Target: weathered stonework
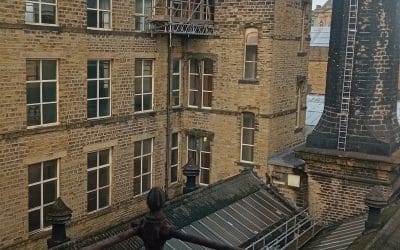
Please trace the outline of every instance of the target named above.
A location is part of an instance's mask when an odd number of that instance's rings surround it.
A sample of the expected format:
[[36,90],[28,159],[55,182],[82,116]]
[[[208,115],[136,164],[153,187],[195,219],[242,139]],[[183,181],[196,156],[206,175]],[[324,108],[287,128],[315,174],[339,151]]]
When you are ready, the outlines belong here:
[[[145,212],[145,196],[133,197],[133,146],[135,141],[154,137],[152,185],[164,187],[165,173],[167,42],[167,37],[134,31],[134,0],[112,2],[112,31],[86,30],[87,1],[57,0],[58,25],[54,27],[24,24],[25,1],[0,1],[0,131],[0,248],[25,249],[43,249],[50,234],[48,230],[33,234],[28,233],[28,165],[50,159],[59,159],[59,194],[73,211],[72,222],[67,228],[68,236],[73,239],[130,218]],[[172,132],[180,132],[179,154],[179,181],[168,189],[171,197],[182,192],[183,178],[180,173],[182,167],[187,161],[187,142],[185,131],[192,129],[201,129],[214,133],[211,143],[211,183],[240,173],[241,112],[248,111],[256,114],[254,166],[261,177],[265,176],[266,168],[265,157],[273,152],[303,141],[304,132],[296,127],[296,76],[307,76],[307,56],[298,56],[301,33],[306,29],[301,26],[302,6],[298,0],[270,1],[248,1],[216,1],[215,16],[217,36],[204,39],[181,37],[174,37],[173,57],[183,59],[182,69],[181,106],[172,110]],[[58,59],[58,125],[28,129],[26,119],[26,59]],[[106,148],[112,148],[111,206],[104,210],[91,214],[87,214],[87,152]],[[111,60],[111,118],[87,121],[87,101],[86,65],[88,59],[102,59]],[[209,55],[214,61],[213,100],[211,109],[188,108],[188,62],[195,54]],[[134,63],[137,58],[154,58],[154,112],[134,115]],[[256,27],[259,31],[259,40],[257,64],[257,81],[253,84],[240,83],[243,77],[244,33],[246,27]],[[305,107],[305,95],[304,91],[300,111],[300,127],[304,127]],[[304,51],[308,52],[308,44],[305,40]],[[307,14],[311,6],[306,7]]]

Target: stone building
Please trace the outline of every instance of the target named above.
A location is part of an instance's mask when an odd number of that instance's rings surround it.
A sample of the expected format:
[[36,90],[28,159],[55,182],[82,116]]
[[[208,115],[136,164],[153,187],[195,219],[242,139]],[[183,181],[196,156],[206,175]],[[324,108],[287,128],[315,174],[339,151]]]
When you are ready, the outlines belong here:
[[315,27],[326,27],[331,25],[332,9],[332,4],[333,0],[327,0],[325,4],[321,6],[322,5],[317,5],[312,14],[312,26]]
[[[73,1],[61,0],[39,1],[35,0],[17,1],[6,0],[0,2],[0,148],[0,248],[42,249],[50,233],[46,215],[50,206],[59,195],[73,211],[72,221],[68,228],[68,234],[72,237],[81,236],[142,213],[145,207],[144,194],[153,186],[165,187],[171,197],[181,192],[181,168],[189,158],[196,158],[201,170],[199,184],[206,185],[237,174],[244,168],[254,168],[262,178],[266,172],[265,156],[303,141],[304,133],[305,99],[304,83],[307,75],[309,2],[297,0],[243,1],[174,1],[171,23],[165,24],[165,2],[161,1],[133,0],[118,1],[106,0]],[[173,27],[170,42],[167,27]]]

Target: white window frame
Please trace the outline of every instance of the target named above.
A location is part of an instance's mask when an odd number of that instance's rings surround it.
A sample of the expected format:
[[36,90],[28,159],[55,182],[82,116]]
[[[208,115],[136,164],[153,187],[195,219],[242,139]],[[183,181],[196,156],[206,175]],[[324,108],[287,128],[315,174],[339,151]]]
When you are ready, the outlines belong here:
[[[240,162],[247,163],[254,163],[254,152],[255,144],[246,144],[242,141],[244,141],[244,132],[245,130],[249,130],[252,131],[254,143],[255,143],[255,126],[251,128],[252,127],[244,127],[244,115],[247,114],[251,114],[253,118],[253,124],[255,124],[255,114],[250,112],[243,112],[241,116],[241,137],[240,158]],[[249,147],[251,147],[253,151],[252,160],[252,161],[243,160],[243,148],[244,146]]]
[[[57,181],[57,185],[56,199],[60,196],[59,191],[60,193],[59,168],[60,160],[58,159],[52,159],[57,161],[57,164],[56,169],[57,173],[56,177],[44,180],[43,179],[43,163],[46,162],[46,161],[40,162],[41,166],[41,178],[39,182],[31,183],[30,184],[28,179],[28,189],[32,186],[40,185],[41,187],[41,197],[40,206],[33,208],[29,209],[29,206],[28,209],[28,231],[29,231],[29,213],[38,210],[40,210],[40,228],[36,230],[32,231],[30,231],[29,234],[33,234],[37,232],[50,230],[51,226],[44,227],[44,222],[45,220],[44,215],[44,210],[43,212],[44,207],[55,203],[56,201],[44,204],[43,197],[44,197],[43,192],[43,184],[56,180]],[[28,169],[30,165],[35,165],[39,163],[35,163],[33,164],[29,164]],[[52,161],[53,160],[49,160],[47,161]]]
[[[86,209],[87,213],[90,214],[103,210],[111,206],[111,200],[112,191],[111,193],[112,181],[112,175],[111,177],[112,169],[112,150],[111,148],[108,148],[104,149],[88,152],[87,155],[91,153],[96,153],[97,155],[97,162],[95,167],[91,167],[87,166],[87,177],[88,177],[88,173],[91,172],[96,171],[97,181],[96,179],[97,184],[96,188],[92,190],[86,192],[86,202],[88,202],[88,200],[87,196],[89,193],[96,192],[97,201],[96,208],[95,210],[89,211]],[[100,169],[106,168],[109,167],[109,184],[100,188],[99,185],[99,173]],[[99,207],[99,191],[106,188],[110,189],[109,190],[109,194],[108,205],[104,207],[100,208]],[[99,155],[100,151],[104,151],[105,150],[109,150],[109,160],[108,164],[105,164],[100,166],[99,163],[99,159],[100,159]],[[88,182],[88,178],[87,179]]]
[[[209,91],[204,89],[204,76],[211,76],[212,78],[212,86],[214,82],[214,74],[208,74],[204,73],[204,69],[205,61],[206,60],[202,59],[197,61],[201,62],[200,63],[200,72],[198,73],[192,73],[191,70],[191,60],[189,60],[189,67],[188,88],[188,107],[198,108],[207,109],[212,109],[212,96],[213,90]],[[197,93],[201,90],[200,97],[201,95],[200,106],[191,105],[190,102],[190,96],[191,92],[193,92],[197,94],[195,95],[200,95]],[[194,76],[199,76],[200,80],[200,89],[192,89],[191,86],[191,78],[192,74]],[[211,93],[211,106],[204,106],[204,93]],[[212,61],[211,58],[210,61]]]
[[[99,1],[101,0],[96,0],[97,2],[97,8],[91,8],[87,7],[87,11],[89,10],[96,11],[97,15],[96,14],[97,22],[97,27],[92,27],[88,26],[88,16],[86,17],[87,21],[87,29],[96,30],[112,30],[112,0],[108,0],[110,1],[110,8],[109,10],[105,9],[100,9],[100,6]],[[102,28],[98,27],[100,26],[99,19],[100,21],[100,16],[99,12],[101,11],[102,12],[108,12],[109,14],[109,28]]]
[[[171,86],[171,90],[172,94],[171,96],[172,102],[171,100],[172,104],[173,102],[172,107],[179,107],[181,104],[181,91],[180,91],[182,83],[182,60],[177,58],[175,58],[173,62],[178,61],[179,72],[174,72],[173,70],[172,76],[173,74],[173,78],[178,75],[179,83],[178,89],[174,89],[173,85],[173,81],[172,79]],[[178,103],[179,104],[175,105],[173,96],[174,93],[178,93]]]
[[[146,28],[146,24],[145,22],[146,16],[150,14],[151,13],[154,14],[153,11],[153,6],[155,6],[155,0],[140,0],[136,0],[135,5],[135,31],[138,32],[145,32],[149,31],[149,28]],[[137,12],[136,3],[139,1],[143,2],[142,3],[143,8],[141,13]],[[150,13],[148,13],[146,13],[145,4],[146,1],[150,1],[151,3],[151,9]],[[140,29],[136,29],[136,18],[138,17],[142,20],[142,24],[140,27]]]
[[[210,151],[204,151],[203,148],[203,142],[204,138],[207,138],[208,141],[208,138],[207,137],[203,137],[197,138],[195,136],[189,135],[187,137],[187,161],[189,161],[189,152],[194,152],[196,156],[196,160],[195,164],[198,164],[200,171],[199,180],[199,184],[203,186],[207,186],[212,182],[210,181],[210,183],[202,183],[202,174],[204,170],[208,170],[209,174],[209,180],[212,180],[211,179],[211,160],[210,162],[209,168],[204,168],[202,165],[202,154],[209,154],[211,159],[211,144],[210,147]],[[201,149],[200,150],[199,155],[197,155],[197,148],[196,150],[192,149],[189,148],[189,143],[190,137],[192,137],[194,138],[196,143],[196,147]],[[200,145],[197,144],[200,142]]]
[[[88,88],[88,82],[91,81],[97,81],[97,90],[96,97],[94,98],[86,98],[87,102],[91,101],[96,100],[97,106],[96,111],[96,115],[97,116],[88,118],[88,109],[87,112],[87,119],[90,120],[101,119],[111,117],[112,105],[112,79],[111,81],[112,73],[112,61],[110,60],[92,59],[90,59],[86,62],[92,61],[96,61],[96,78],[87,78],[86,84],[86,88]],[[99,87],[100,81],[105,81],[103,80],[108,80],[109,82],[109,96],[107,97],[100,97],[99,91],[100,89]],[[107,61],[109,64],[109,77],[107,78],[101,78],[99,77],[100,67],[100,61]],[[105,99],[109,99],[109,108],[108,115],[104,116],[100,116],[99,114],[100,110],[100,100],[107,100]]]
[[[257,71],[258,43],[258,39],[257,37],[257,42],[254,43],[248,42],[248,36],[251,34],[256,33],[258,37],[258,30],[255,28],[247,28],[245,34],[245,39],[244,58],[244,62],[243,79],[248,80],[256,80],[257,78]],[[256,55],[255,61],[248,61],[247,58],[247,47],[250,47],[248,46],[255,47],[256,47]],[[246,64],[247,64],[250,63],[254,64],[254,78],[247,78],[246,75]]]
[[[135,80],[134,84],[136,84],[136,79],[141,79],[141,93],[136,93],[136,91],[134,91],[134,113],[141,113],[152,112],[154,109],[154,60],[152,59],[139,58],[135,59],[135,64],[136,66],[136,61],[140,60],[141,62],[141,70],[142,68],[140,75],[136,75],[137,73],[135,69],[134,76]],[[143,79],[147,77],[151,77],[152,81],[152,88],[151,93],[150,92],[144,93],[143,84]],[[149,95],[150,93],[152,95],[151,102],[151,108],[147,110],[144,110],[144,101],[143,96],[145,95]],[[147,61],[151,61],[151,75],[144,75],[144,62]],[[135,111],[135,107],[136,105],[135,100],[136,96],[141,96],[141,101],[142,99],[141,106],[141,110],[139,111]]]
[[[27,107],[30,106],[40,105],[40,109],[41,115],[40,120],[40,124],[36,125],[27,126],[28,129],[31,129],[39,127],[43,127],[54,126],[59,124],[59,104],[58,106],[59,101],[58,90],[59,92],[58,79],[58,60],[54,59],[28,59],[30,60],[26,60],[26,64],[30,61],[39,61],[40,63],[40,73],[39,80],[34,80],[26,81],[26,92],[27,90],[27,86],[28,84],[39,83],[40,85],[40,102],[38,103],[32,103],[28,104],[28,100],[26,100],[27,102],[26,103]],[[50,102],[43,102],[43,83],[52,83],[55,82],[56,86],[56,101]],[[43,61],[55,61],[56,65],[56,79],[48,80],[43,80]],[[45,105],[46,104],[56,104],[56,121],[51,123],[43,123],[43,105]],[[27,125],[28,123],[28,113],[26,117],[27,121]]]
[[[138,175],[136,177],[133,169],[133,182],[135,182],[135,179],[140,179],[140,192],[133,197],[136,197],[141,196],[149,192],[153,186],[152,174],[153,170],[153,162],[154,142],[154,138],[147,138],[149,139],[145,139],[135,142],[140,142],[141,144],[141,150],[140,155],[134,157],[133,159],[140,159],[141,169],[141,173]],[[144,173],[143,170],[143,158],[146,156],[150,156],[151,161],[150,166],[149,172]],[[143,154],[143,144],[145,140],[150,140],[151,142],[151,152],[147,154]],[[149,175],[150,175],[150,185],[149,190],[147,190],[143,192],[143,177]],[[133,194],[135,194],[135,183],[133,186]]]
[[[179,164],[180,160],[179,155],[180,157],[179,151],[180,137],[180,133],[178,132],[171,134],[171,154],[170,160],[171,162],[169,172],[169,181],[170,185],[177,183],[179,180]],[[177,152],[177,160],[176,164],[172,164],[172,152],[175,151]],[[176,177],[177,175],[176,181],[172,181],[172,169],[175,168],[176,168]],[[173,146],[172,141],[173,135],[176,134],[177,138],[177,142],[176,146]]]
[[[55,3],[51,3],[43,2],[43,0],[31,1],[33,0],[25,0],[25,20],[24,20],[26,24],[33,25],[52,26],[58,26],[58,18],[57,1],[59,0],[55,0]],[[55,18],[55,23],[53,24],[47,23],[43,23],[42,20],[42,5],[46,5],[55,6],[55,14],[54,12]],[[27,3],[35,4],[35,3],[39,5],[39,22],[32,22],[26,21],[27,9]]]

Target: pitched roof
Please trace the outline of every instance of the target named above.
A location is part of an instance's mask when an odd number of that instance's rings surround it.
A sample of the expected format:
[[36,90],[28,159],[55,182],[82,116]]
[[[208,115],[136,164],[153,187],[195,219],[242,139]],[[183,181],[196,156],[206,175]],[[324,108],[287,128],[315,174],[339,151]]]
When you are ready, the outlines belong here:
[[[266,186],[263,182],[250,171],[246,171],[241,174],[216,183],[207,187],[201,188],[191,193],[180,196],[168,202],[164,208],[164,212],[170,221],[184,232],[198,235],[237,246],[241,246],[264,234],[266,230],[281,223],[295,214],[296,210],[281,196],[275,191]],[[118,225],[98,232],[92,235],[72,241],[57,247],[54,249],[79,249],[115,235],[129,228],[129,222],[125,222]],[[112,249],[141,249],[142,242],[138,237],[134,237],[111,248]],[[166,249],[204,249],[201,247],[197,246],[172,239],[167,242]]]
[[327,0],[327,2],[321,7],[325,9],[328,8],[332,8],[332,6],[333,0]]

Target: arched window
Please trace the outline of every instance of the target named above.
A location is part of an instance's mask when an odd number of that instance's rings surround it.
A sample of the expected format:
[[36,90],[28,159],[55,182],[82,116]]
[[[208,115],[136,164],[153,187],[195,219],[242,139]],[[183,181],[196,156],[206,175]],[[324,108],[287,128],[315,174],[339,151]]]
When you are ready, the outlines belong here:
[[247,28],[245,34],[245,43],[244,74],[244,79],[255,79],[256,77],[257,56],[258,44],[258,30],[254,28]]
[[244,112],[242,115],[241,139],[241,162],[253,162],[254,144],[255,119],[255,117],[253,113],[248,112]]

